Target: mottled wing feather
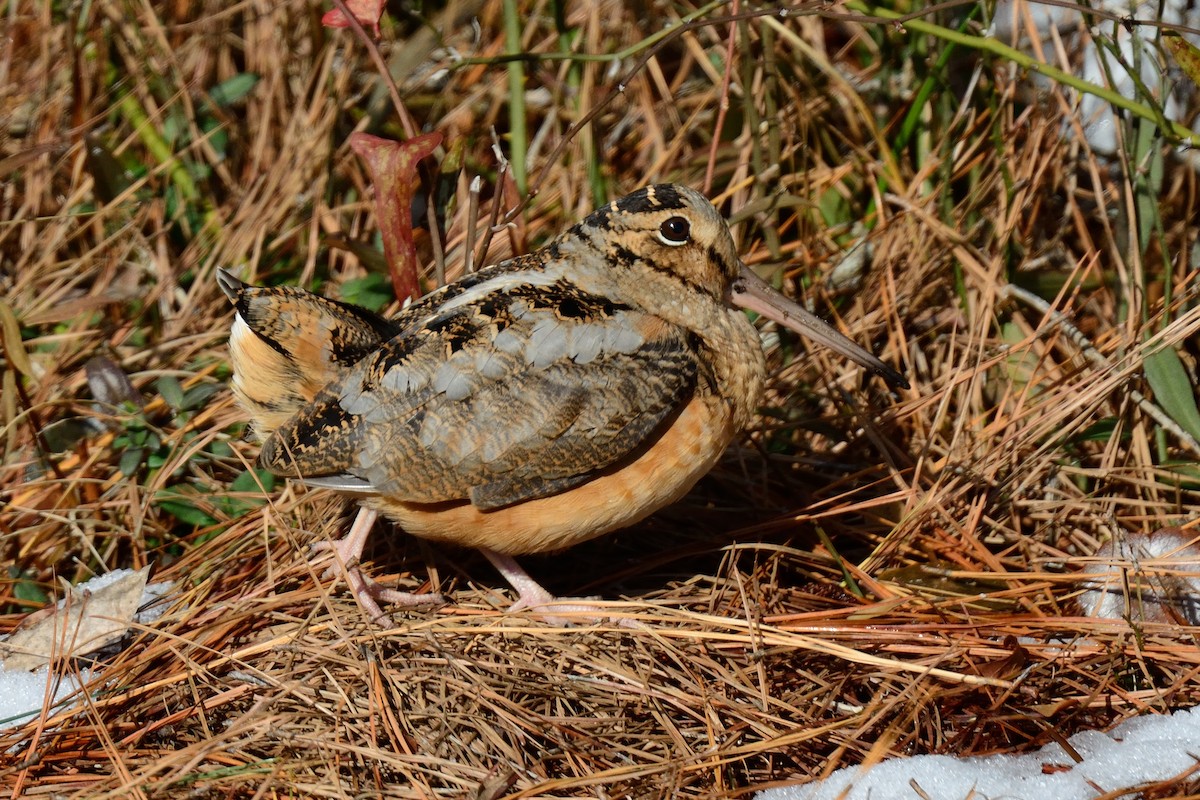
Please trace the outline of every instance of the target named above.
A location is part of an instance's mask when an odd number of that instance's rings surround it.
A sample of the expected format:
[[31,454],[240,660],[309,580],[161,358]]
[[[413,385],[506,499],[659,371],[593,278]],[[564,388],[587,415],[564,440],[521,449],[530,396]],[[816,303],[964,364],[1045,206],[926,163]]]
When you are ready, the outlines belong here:
[[470,488],[469,499],[473,505],[484,511],[499,509],[522,502],[561,493],[585,483],[594,477],[593,473],[584,473],[555,479],[530,478],[519,481],[507,480],[494,482]]
[[481,508],[495,508],[562,491],[589,479],[595,472],[638,450],[690,396],[696,382],[697,360],[686,333],[649,315],[580,293],[569,286],[526,288],[515,285],[416,323],[355,366],[343,380],[320,393],[314,402],[263,444],[263,465],[283,475],[355,475],[389,498],[424,503],[469,499]]
[[[573,423],[551,438],[545,431],[556,426],[544,426],[533,435],[515,442],[496,459],[487,460],[489,448],[485,445],[482,461],[492,480],[471,486],[470,498],[477,507],[487,510],[557,493],[589,480],[597,471],[625,458],[653,440],[667,419],[682,407],[692,388],[695,373],[686,371],[690,362],[667,363],[660,358],[648,359],[617,358],[613,362],[625,362],[624,367],[613,363],[614,381],[592,388]],[[642,383],[635,376],[648,377],[648,371],[665,366],[661,374],[669,379]],[[626,390],[640,388],[639,396],[630,404]]]

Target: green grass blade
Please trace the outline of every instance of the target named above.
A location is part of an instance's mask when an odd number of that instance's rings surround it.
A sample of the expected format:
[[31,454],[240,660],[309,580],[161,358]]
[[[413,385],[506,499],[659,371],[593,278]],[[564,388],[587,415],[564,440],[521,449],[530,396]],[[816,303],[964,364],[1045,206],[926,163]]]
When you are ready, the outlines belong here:
[[1178,354],[1170,348],[1165,348],[1146,357],[1144,361],[1144,372],[1159,403],[1175,422],[1194,437],[1200,438],[1200,412],[1197,408],[1194,390]]

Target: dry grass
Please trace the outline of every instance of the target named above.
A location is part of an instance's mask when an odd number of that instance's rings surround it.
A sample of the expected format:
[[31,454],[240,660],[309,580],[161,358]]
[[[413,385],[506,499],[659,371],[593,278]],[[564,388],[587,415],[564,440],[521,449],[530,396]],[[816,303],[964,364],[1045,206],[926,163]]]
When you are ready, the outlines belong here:
[[[217,265],[353,297],[374,228],[363,172],[343,142],[356,126],[396,134],[395,114],[360,43],[320,29],[314,4],[99,3],[78,6],[18,3],[3,5],[11,46],[0,54],[0,296],[19,322],[30,374],[10,347],[4,365],[0,536],[5,630],[16,625],[54,581],[149,562],[179,589],[169,612],[106,663],[87,705],[0,735],[1,783],[10,796],[123,797],[740,797],[756,784],[820,776],[844,764],[916,752],[978,753],[1029,748],[1126,717],[1200,704],[1200,649],[1187,625],[1081,617],[1079,569],[1106,539],[1194,521],[1199,507],[1193,448],[1155,418],[1142,357],[1164,343],[1190,366],[1195,355],[1197,174],[1168,156],[1159,201],[1161,232],[1138,247],[1136,169],[1100,159],[1060,133],[1070,100],[1054,87],[1033,96],[1006,64],[953,53],[910,141],[897,143],[902,120],[941,43],[887,26],[808,16],[696,27],[669,39],[617,95],[616,84],[674,12],[577,3],[566,19],[581,53],[633,52],[620,61],[527,63],[528,166],[539,193],[508,235],[496,236],[488,259],[534,246],[591,208],[596,192],[623,193],[653,178],[703,184],[744,222],[735,231],[751,264],[785,263],[820,311],[909,373],[914,388],[893,398],[850,365],[786,339],[772,346],[773,375],[764,417],[685,501],[636,528],[526,565],[553,590],[612,600],[614,618],[640,622],[557,629],[504,611],[511,599],[483,559],[376,533],[367,568],[382,581],[451,592],[451,607],[396,615],[394,627],[372,627],[338,582],[320,581],[305,562],[305,546],[345,530],[345,501],[295,487],[230,497],[228,486],[254,462],[225,383],[229,310],[213,278]],[[434,82],[451,49],[482,60],[505,51],[499,4],[462,3],[384,28],[384,49],[415,119],[442,133],[467,166],[442,180],[448,271],[461,269],[469,178],[484,173],[487,213],[496,175],[489,128],[509,129],[505,65],[469,62]],[[83,364],[99,355],[119,366],[148,401],[143,411],[94,406]],[[875,255],[857,290],[836,290],[826,281],[863,222]],[[551,53],[561,46],[549,6],[522,8],[524,50]],[[104,425],[62,453],[43,453],[48,426],[75,416]],[[220,390],[183,414],[168,408],[162,377]],[[260,78],[246,97],[221,106],[210,89],[245,72]],[[181,493],[213,523],[171,514],[162,491]],[[572,123],[596,109],[594,121],[550,160]],[[118,466],[136,433],[145,447],[126,477]],[[979,67],[979,81],[966,101],[956,79]],[[722,98],[729,101],[718,143],[712,141]],[[1160,793],[1187,791],[1186,777]]]

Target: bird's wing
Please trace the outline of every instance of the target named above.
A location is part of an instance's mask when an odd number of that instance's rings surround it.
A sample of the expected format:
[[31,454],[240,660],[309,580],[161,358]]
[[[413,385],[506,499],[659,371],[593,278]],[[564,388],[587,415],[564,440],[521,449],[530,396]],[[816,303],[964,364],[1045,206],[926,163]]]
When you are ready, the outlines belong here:
[[697,384],[696,354],[686,332],[653,316],[580,291],[570,284],[526,285],[510,281],[503,289],[443,304],[358,363],[343,380],[331,385],[263,444],[262,464],[280,474],[352,482],[399,501],[431,503],[469,499],[480,508],[491,509],[560,492],[593,478],[596,472],[648,446],[671,416],[686,404]]

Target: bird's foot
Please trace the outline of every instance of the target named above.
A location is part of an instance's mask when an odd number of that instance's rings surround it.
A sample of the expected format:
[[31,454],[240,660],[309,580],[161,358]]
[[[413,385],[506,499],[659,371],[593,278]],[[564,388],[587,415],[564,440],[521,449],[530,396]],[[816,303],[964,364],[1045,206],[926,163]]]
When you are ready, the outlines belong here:
[[509,613],[528,610],[551,625],[566,627],[579,623],[614,622],[623,627],[642,627],[637,623],[627,618],[617,617],[606,611],[603,607],[575,600],[558,598],[543,587],[526,572],[513,558],[482,547],[482,552],[518,593],[518,600],[508,609]]
[[534,615],[544,622],[557,627],[570,627],[580,624],[615,623],[624,627],[637,627],[636,623],[628,619],[615,616],[607,612],[603,607],[574,599],[557,598],[549,595],[545,598],[535,598],[521,597],[509,608],[507,613],[526,611]]
[[334,562],[322,574],[322,579],[329,579],[342,573],[343,567],[349,589],[359,604],[370,617],[373,622],[380,623],[387,619],[380,606],[379,602],[408,608],[429,605],[439,605],[447,603],[448,599],[440,593],[417,593],[403,592],[385,587],[371,579],[362,572],[359,562],[366,538],[377,517],[377,512],[362,507],[346,536],[334,542],[324,541],[313,543],[313,563],[324,559],[320,554],[328,552],[334,554]]
[[380,602],[395,606],[410,608],[432,605],[443,605],[449,602],[446,596],[437,592],[419,593],[405,592],[385,587],[364,574],[358,565],[346,568],[346,577],[349,588],[354,597],[373,622],[380,624],[388,619],[380,606]]

